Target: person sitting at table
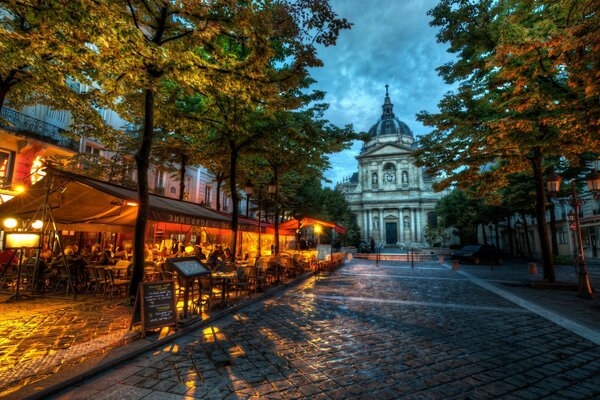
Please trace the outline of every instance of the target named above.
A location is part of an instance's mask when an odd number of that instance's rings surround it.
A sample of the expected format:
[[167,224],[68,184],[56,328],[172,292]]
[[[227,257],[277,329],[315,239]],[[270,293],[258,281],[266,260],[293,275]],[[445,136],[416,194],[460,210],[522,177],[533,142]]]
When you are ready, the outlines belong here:
[[185,249],[185,245],[181,242],[180,241],[177,245],[175,255],[174,253],[173,257],[184,257],[187,255]]
[[97,265],[106,265],[110,264],[110,259],[108,254],[106,251],[102,251],[100,245],[96,244],[92,246],[92,253],[90,259],[90,263]]
[[209,254],[207,259],[207,263],[212,270],[214,271],[225,265],[225,262],[218,257],[220,253],[217,248],[212,250]]
[[124,248],[123,246],[117,246],[116,250],[115,251],[115,258],[117,258],[123,260],[128,260],[129,258],[129,256],[127,252]]
[[235,260],[233,254],[229,248],[230,247],[225,247],[224,251],[223,249],[223,253],[222,260],[225,262],[234,262]]
[[145,261],[153,261],[154,259],[154,255],[152,250],[151,249],[152,244],[145,244],[144,257]]
[[204,260],[206,259],[206,255],[203,252],[203,250],[200,244],[199,244],[194,247],[193,256],[197,258],[199,260]]

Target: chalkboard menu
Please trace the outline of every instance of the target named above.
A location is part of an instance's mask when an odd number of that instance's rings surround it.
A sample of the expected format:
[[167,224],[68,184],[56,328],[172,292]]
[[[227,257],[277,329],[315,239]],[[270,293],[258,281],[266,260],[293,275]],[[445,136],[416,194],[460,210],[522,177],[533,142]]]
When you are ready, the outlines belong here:
[[146,330],[168,326],[176,326],[177,320],[177,313],[174,281],[158,281],[144,282],[140,283],[138,294],[136,298],[130,329],[135,324],[141,322],[142,326],[142,334],[145,335]]
[[182,257],[180,258],[170,258],[166,259],[167,264],[171,267],[175,269],[178,273],[186,278],[196,277],[203,275],[207,275],[211,273],[211,271],[208,267],[203,265],[197,258],[193,257]]
[[317,260],[326,260],[331,254],[332,250],[331,245],[327,244],[319,244],[317,247]]

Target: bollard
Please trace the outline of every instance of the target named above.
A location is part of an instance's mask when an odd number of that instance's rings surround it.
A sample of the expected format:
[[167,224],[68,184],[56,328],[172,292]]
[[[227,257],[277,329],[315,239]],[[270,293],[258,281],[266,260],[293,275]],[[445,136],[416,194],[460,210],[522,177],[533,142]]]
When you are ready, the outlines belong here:
[[537,274],[537,267],[536,263],[532,263],[534,262],[528,264],[529,270],[529,274]]
[[457,260],[453,260],[452,263],[452,270],[459,270],[459,261]]
[[353,257],[352,253],[348,253],[347,256],[347,260],[348,262],[352,261]]
[[443,264],[445,260],[445,257],[443,256],[439,256],[439,264]]

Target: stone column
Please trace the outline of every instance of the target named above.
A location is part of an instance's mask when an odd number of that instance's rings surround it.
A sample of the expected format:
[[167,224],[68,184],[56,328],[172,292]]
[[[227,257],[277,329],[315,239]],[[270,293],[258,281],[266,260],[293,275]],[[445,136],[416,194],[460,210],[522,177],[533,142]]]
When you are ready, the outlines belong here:
[[368,239],[367,217],[367,210],[363,210],[362,213],[362,225],[361,229],[363,236],[364,240],[367,241]]
[[422,242],[421,235],[422,231],[421,226],[421,210],[420,208],[415,210],[416,212],[416,237],[416,241],[418,242]]
[[379,219],[380,237],[380,241],[384,242],[385,244],[384,230],[383,211],[380,207],[379,212]]
[[398,210],[399,226],[400,235],[399,236],[399,242],[403,242],[404,240],[404,229],[403,216],[402,209],[399,208]]

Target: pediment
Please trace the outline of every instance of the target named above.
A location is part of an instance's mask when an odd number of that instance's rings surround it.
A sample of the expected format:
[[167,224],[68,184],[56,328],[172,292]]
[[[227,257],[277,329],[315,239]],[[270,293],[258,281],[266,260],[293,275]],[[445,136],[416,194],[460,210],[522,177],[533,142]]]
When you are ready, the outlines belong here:
[[373,147],[369,149],[365,152],[356,157],[357,159],[364,158],[376,157],[381,156],[388,156],[395,155],[393,156],[406,155],[410,155],[414,152],[410,147],[404,146],[392,143],[385,143]]

